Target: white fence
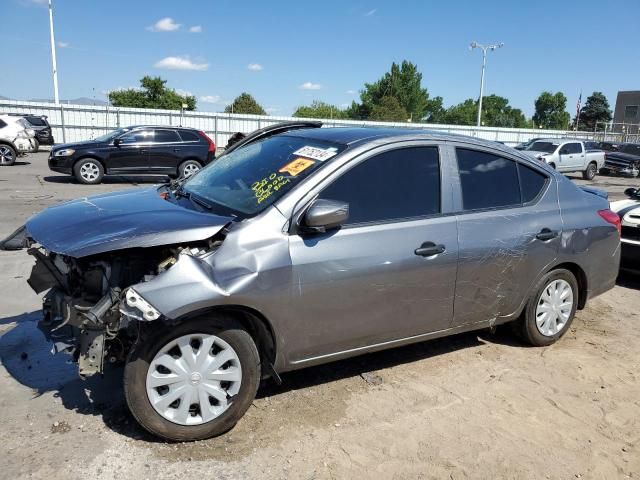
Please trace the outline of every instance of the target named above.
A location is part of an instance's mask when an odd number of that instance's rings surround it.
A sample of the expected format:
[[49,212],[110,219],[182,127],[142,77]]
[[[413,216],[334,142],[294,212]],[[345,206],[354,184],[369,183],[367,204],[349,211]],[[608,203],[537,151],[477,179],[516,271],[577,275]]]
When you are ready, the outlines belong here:
[[[279,122],[298,119],[291,117],[263,116],[194,111],[196,112],[147,109],[141,109],[101,106],[74,105],[6,100],[0,100],[0,113],[16,113],[46,115],[52,127],[56,143],[63,143],[89,140],[120,127],[143,124],[148,125],[166,125],[190,127],[205,131],[214,141],[217,146],[223,147],[234,132],[248,133],[254,130]],[[450,125],[363,121],[324,119],[325,124],[331,126],[378,126],[428,129],[472,136],[514,145],[534,137],[558,137],[567,136],[585,138],[592,138],[595,133],[553,130],[500,128]]]

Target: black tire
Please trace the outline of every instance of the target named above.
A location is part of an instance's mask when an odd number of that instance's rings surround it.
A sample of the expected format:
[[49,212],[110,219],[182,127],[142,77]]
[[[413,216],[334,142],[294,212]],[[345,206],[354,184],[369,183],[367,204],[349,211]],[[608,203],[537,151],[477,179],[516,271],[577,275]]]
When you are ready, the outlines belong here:
[[593,180],[595,177],[597,173],[598,169],[597,170],[597,165],[595,162],[591,162],[587,167],[582,173],[583,179],[588,180]]
[[198,171],[202,168],[202,164],[196,160],[190,159],[191,160],[186,160],[180,164],[178,170],[179,178],[184,178],[191,175],[196,172],[188,172],[196,167]]
[[[250,334],[234,318],[218,313],[214,318],[199,318],[181,324],[176,327],[161,329],[142,339],[129,355],[124,372],[124,391],[127,403],[132,414],[141,426],[151,433],[164,439],[174,441],[195,441],[218,436],[230,430],[245,413],[253,401],[259,386],[261,369],[259,353]],[[167,420],[156,411],[149,400],[146,389],[146,380],[149,367],[155,356],[162,347],[173,340],[189,333],[213,334],[228,343],[236,353],[240,361],[242,372],[240,388],[229,407],[221,415],[206,423],[191,426],[181,425]]]
[[85,158],[77,161],[73,168],[75,178],[80,182],[84,184],[99,184],[102,180],[104,176],[104,169],[100,161],[93,158]]
[[[547,346],[553,344],[563,336],[569,329],[574,318],[578,303],[579,295],[578,283],[573,273],[565,269],[557,269],[548,273],[537,283],[521,317],[515,326],[522,339],[533,346]],[[549,336],[543,335],[538,328],[536,320],[536,310],[543,292],[551,282],[557,280],[564,280],[571,286],[573,295],[573,305],[568,319],[562,328],[555,335]]]
[[38,152],[40,148],[40,144],[38,140],[35,137],[34,140],[34,148],[32,153],[36,153]]
[[610,170],[607,168],[602,168],[599,170],[599,174],[605,176],[610,174]]
[[11,145],[5,144],[0,144],[0,166],[10,166],[14,165],[17,157],[17,153],[15,149]]

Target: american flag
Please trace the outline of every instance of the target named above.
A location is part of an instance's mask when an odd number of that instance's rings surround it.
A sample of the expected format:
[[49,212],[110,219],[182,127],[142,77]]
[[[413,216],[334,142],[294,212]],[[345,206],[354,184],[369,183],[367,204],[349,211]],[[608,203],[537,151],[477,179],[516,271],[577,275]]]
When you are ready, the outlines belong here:
[[580,112],[581,106],[581,101],[582,93],[581,91],[578,99],[576,109],[577,107],[577,115],[578,117]]

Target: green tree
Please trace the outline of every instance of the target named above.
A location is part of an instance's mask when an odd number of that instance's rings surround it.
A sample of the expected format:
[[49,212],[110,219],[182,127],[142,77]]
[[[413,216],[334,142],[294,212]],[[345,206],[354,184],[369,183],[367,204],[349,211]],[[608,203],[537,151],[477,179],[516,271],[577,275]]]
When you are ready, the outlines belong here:
[[295,117],[309,118],[336,119],[345,119],[349,117],[346,111],[335,106],[318,100],[314,100],[311,105],[298,107],[292,116]]
[[552,93],[544,90],[535,101],[535,113],[532,119],[536,126],[548,129],[566,129],[570,121],[570,115],[566,110],[567,98],[562,92]]
[[233,102],[225,107],[225,113],[238,113],[243,114],[266,115],[266,112],[260,104],[255,100],[253,96],[245,92],[243,92],[233,100]]
[[378,103],[374,104],[369,118],[375,121],[400,122],[406,122],[408,118],[408,113],[402,106],[396,97],[390,96],[386,96],[379,99]]
[[610,122],[612,118],[611,112],[607,98],[602,92],[593,92],[592,96],[589,96],[580,111],[579,123],[578,128],[581,130],[587,130],[591,131],[595,129],[596,125],[598,130],[604,130],[604,122]]
[[[495,95],[483,96],[482,115],[482,124],[485,126],[498,127],[525,128],[529,126],[529,123],[521,110],[510,106],[508,99]],[[473,99],[468,99],[461,103],[450,107],[443,116],[443,123],[462,125],[475,125],[477,120],[477,101]]]
[[[441,113],[437,106],[442,107],[442,98],[436,97],[430,101],[428,91],[421,86],[422,74],[418,70],[416,65],[408,61],[404,60],[401,65],[392,62],[390,71],[385,73],[379,80],[371,84],[366,83],[360,98],[361,104],[354,103],[348,111],[352,118],[365,119],[371,116],[375,106],[381,104],[383,98],[392,97],[396,99],[401,107],[414,122],[429,121],[434,111]],[[388,107],[390,101],[385,100]]]
[[126,89],[110,91],[108,96],[110,103],[114,106],[121,107],[146,108],[176,110],[182,109],[183,104],[187,105],[186,109],[191,111],[196,109],[196,97],[189,95],[179,95],[175,90],[166,87],[167,81],[159,77],[144,76],[140,81],[141,89]]

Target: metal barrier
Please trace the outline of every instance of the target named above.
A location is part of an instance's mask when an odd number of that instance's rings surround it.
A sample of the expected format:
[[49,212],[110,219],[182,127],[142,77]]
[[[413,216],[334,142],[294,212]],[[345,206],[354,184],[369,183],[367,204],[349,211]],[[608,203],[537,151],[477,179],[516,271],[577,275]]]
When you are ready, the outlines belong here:
[[[233,114],[213,112],[140,109],[119,107],[61,104],[7,100],[0,100],[0,113],[17,113],[46,115],[52,127],[54,137],[57,143],[65,143],[89,140],[120,127],[141,124],[192,127],[206,132],[214,141],[216,145],[223,147],[227,142],[230,136],[236,132],[248,133],[256,129],[280,122],[301,119],[292,117]],[[384,122],[326,119],[320,119],[328,126],[377,126],[427,129],[472,136],[513,145],[537,137],[567,137],[590,139],[594,137],[594,132],[533,129],[502,128],[433,124]]]

